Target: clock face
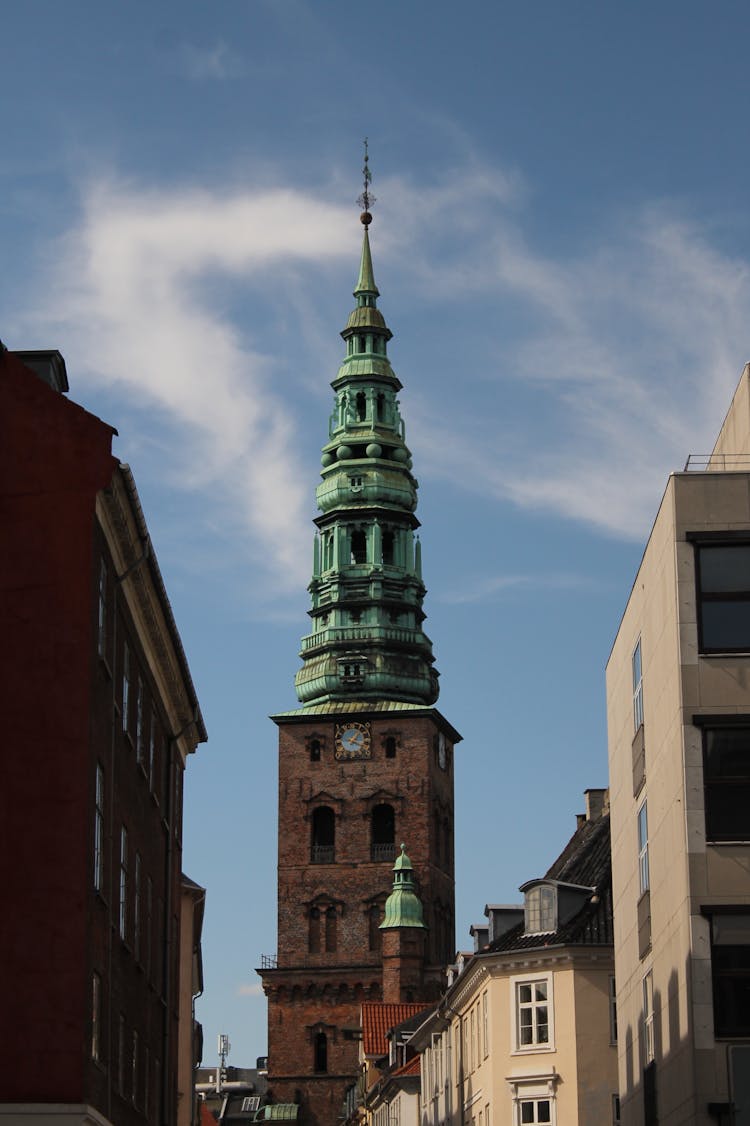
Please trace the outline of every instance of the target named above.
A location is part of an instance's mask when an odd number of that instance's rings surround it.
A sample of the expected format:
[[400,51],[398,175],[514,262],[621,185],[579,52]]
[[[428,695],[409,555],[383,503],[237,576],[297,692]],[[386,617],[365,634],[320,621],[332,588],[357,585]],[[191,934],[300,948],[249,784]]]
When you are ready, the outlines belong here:
[[341,760],[366,759],[371,758],[371,739],[370,724],[361,722],[351,721],[343,724],[337,725],[335,739],[335,758]]

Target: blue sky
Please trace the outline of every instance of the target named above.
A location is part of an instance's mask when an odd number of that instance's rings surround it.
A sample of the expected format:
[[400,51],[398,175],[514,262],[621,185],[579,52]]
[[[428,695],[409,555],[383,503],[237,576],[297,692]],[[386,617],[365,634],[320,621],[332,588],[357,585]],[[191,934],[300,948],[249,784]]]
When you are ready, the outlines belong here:
[[420,2],[357,6],[334,0],[229,0],[115,4],[30,0],[5,10],[0,57],[1,337],[9,348],[57,347],[67,359],[72,397],[119,428],[115,453],[133,468],[205,714],[210,740],[188,764],[184,869],[209,889],[204,939],[206,991],[199,1004],[210,1064],[218,1031],[232,1039],[231,1064],[247,1065],[265,1051],[265,1006],[253,968],[275,948],[276,730],[266,716],[292,706],[299,637],[306,632],[315,484],[359,254],[361,138],[369,136],[376,203],[371,243],[382,308],[395,335],[390,350],[418,478],[428,621],[443,685],[439,707],[466,738],[456,756],[457,943],[464,948],[486,902],[513,902],[520,882],[542,873],[570,835],[585,787],[607,784],[603,667],[668,472],[710,448],[750,348],[747,59],[750,11],[745,3]]

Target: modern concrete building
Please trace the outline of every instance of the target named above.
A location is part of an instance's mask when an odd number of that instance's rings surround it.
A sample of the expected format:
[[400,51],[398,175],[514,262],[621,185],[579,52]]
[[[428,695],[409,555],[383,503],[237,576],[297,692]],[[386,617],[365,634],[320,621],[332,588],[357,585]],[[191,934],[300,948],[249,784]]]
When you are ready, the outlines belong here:
[[412,1036],[409,1046],[421,1054],[421,1121],[424,1126],[568,1126],[605,1126],[619,1121],[616,1041],[617,1037],[607,791],[588,790],[586,814],[579,817],[575,834],[545,876],[522,884],[523,904],[487,906],[488,927],[473,928],[482,943],[453,981],[438,1006]]
[[711,456],[690,459],[685,471],[670,476],[607,665],[607,693],[615,930],[619,1028],[619,1072],[623,1126],[729,1123],[750,1124],[750,368],[746,367]]
[[68,399],[65,365],[60,352],[10,353],[0,347],[0,506],[4,536],[0,561],[0,623],[4,735],[0,876],[6,907],[0,920],[0,962],[3,984],[0,1012],[0,1124],[11,1126],[159,1126],[176,1123],[178,1051],[182,780],[187,758],[206,735],[195,691],[130,469],[111,455],[112,428]]
[[[278,947],[259,969],[268,999],[269,1090],[275,1101],[298,1104],[304,1126],[327,1126],[341,1113],[345,1092],[357,1077],[360,1006],[364,1000],[382,1000],[385,976],[398,977],[403,1001],[426,1001],[441,994],[443,969],[454,950],[453,749],[461,737],[434,706],[439,687],[430,641],[423,630],[425,593],[416,518],[417,488],[398,398],[401,385],[387,355],[391,333],[379,308],[370,249],[366,175],[363,243],[353,309],[344,328],[345,355],[332,385],[336,397],[322,454],[311,584],[310,630],[303,640],[296,686],[300,707],[274,716],[279,733]],[[381,931],[385,902],[391,890],[393,865],[401,841],[406,842],[420,880],[419,891],[425,922],[419,934]],[[409,976],[396,965],[409,959]]]

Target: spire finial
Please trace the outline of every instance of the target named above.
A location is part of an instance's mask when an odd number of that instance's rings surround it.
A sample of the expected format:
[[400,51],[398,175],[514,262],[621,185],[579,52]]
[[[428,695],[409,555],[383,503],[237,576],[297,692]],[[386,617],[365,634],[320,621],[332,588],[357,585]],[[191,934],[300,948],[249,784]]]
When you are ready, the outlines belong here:
[[372,180],[372,176],[369,166],[368,137],[364,138],[364,163],[362,171],[363,177],[363,191],[358,198],[357,202],[363,209],[359,219],[367,229],[372,221],[372,216],[370,212],[370,207],[376,200],[370,191],[370,187]]

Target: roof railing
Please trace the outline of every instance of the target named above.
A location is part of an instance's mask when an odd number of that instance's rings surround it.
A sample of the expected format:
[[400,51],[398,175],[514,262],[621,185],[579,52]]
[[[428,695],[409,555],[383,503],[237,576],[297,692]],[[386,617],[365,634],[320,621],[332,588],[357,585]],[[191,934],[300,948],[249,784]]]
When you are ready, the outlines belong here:
[[691,454],[688,458],[683,472],[737,472],[750,471],[750,454],[733,454],[725,453],[721,454],[714,453],[705,455],[697,454]]

